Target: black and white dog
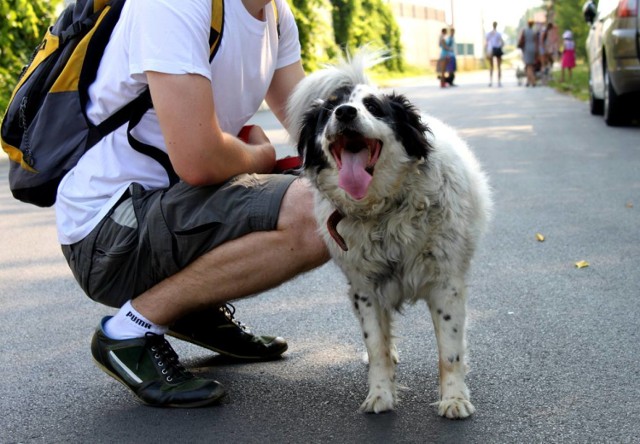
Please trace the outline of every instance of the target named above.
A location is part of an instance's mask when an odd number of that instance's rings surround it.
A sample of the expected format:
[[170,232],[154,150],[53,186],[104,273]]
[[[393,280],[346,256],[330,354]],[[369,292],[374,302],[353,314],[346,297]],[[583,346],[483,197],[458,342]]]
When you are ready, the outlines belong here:
[[477,243],[486,226],[491,208],[490,192],[485,175],[467,146],[450,127],[431,117],[423,115],[402,95],[384,93],[369,82],[363,71],[380,60],[380,54],[361,52],[352,58],[313,73],[300,83],[289,101],[290,131],[297,136],[298,150],[304,162],[304,173],[316,190],[316,214],[320,228],[333,258],[348,278],[352,303],[361,325],[369,359],[369,393],[361,407],[364,412],[384,412],[394,408],[398,400],[395,370],[398,359],[392,332],[393,315],[405,304],[425,300],[430,310],[436,334],[439,354],[440,389],[439,414],[449,418],[466,418],[474,412],[465,380],[466,275]]

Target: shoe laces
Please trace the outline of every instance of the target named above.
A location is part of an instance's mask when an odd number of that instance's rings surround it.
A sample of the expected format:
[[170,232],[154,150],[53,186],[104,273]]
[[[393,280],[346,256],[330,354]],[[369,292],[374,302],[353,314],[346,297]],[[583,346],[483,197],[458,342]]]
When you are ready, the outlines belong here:
[[[146,346],[151,352],[156,365],[168,383],[178,383],[193,378],[193,376],[180,362],[177,354],[163,335],[159,335],[152,333],[146,333],[145,337],[146,341]],[[144,353],[142,353],[139,360],[138,365],[144,357]]]
[[228,321],[235,325],[242,330],[248,332],[248,327],[239,320],[235,319],[234,315],[236,310],[232,304],[228,303],[219,307],[220,312],[226,317]]

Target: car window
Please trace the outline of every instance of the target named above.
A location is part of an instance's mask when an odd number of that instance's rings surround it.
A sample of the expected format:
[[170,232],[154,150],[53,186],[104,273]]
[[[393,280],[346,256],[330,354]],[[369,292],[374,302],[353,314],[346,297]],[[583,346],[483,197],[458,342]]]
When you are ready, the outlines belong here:
[[604,15],[608,15],[611,11],[617,8],[619,1],[620,0],[599,0],[597,8],[599,13],[601,17]]

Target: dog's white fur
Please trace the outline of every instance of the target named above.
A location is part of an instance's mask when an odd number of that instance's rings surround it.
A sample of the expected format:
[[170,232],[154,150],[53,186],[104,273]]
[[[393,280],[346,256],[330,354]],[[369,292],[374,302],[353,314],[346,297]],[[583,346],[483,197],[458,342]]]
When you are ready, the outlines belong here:
[[[465,280],[476,245],[487,224],[491,209],[490,192],[486,177],[467,145],[450,127],[430,116],[422,115],[422,122],[430,128],[424,135],[432,147],[426,158],[416,159],[408,155],[393,126],[369,113],[362,99],[373,96],[385,99],[385,95],[368,81],[364,69],[380,60],[379,54],[364,51],[349,59],[311,74],[298,86],[289,103],[288,110],[290,131],[301,139],[306,123],[304,116],[315,107],[322,107],[333,92],[341,87],[354,87],[345,102],[358,110],[357,125],[366,136],[380,140],[383,145],[366,197],[356,200],[338,186],[337,164],[329,149],[336,126],[335,109],[327,111],[331,114],[313,138],[326,167],[318,168],[308,165],[312,159],[305,158],[305,173],[316,189],[316,214],[320,229],[333,258],[349,279],[352,304],[361,325],[369,359],[369,392],[360,409],[366,412],[382,412],[394,409],[399,399],[395,371],[398,360],[392,333],[393,315],[406,303],[425,300],[430,310],[435,330],[439,355],[440,391],[439,414],[449,418],[465,418],[475,411],[465,382],[466,366],[465,360],[466,342],[465,336],[467,288]],[[336,227],[349,248],[343,252],[329,232],[327,221],[336,208],[344,217]],[[302,156],[309,156],[303,140],[298,140]]]

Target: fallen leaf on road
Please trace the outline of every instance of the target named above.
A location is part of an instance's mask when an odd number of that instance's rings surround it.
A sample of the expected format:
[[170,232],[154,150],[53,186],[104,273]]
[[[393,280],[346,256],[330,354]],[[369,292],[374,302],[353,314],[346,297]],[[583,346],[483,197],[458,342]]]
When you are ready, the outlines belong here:
[[589,266],[589,264],[587,261],[583,260],[582,260],[575,263],[576,268],[584,268]]
[[544,235],[540,233],[536,233],[536,238],[539,242],[543,242],[545,240],[545,236]]
[[629,208],[633,208],[633,202],[630,201],[626,203],[626,207]]

